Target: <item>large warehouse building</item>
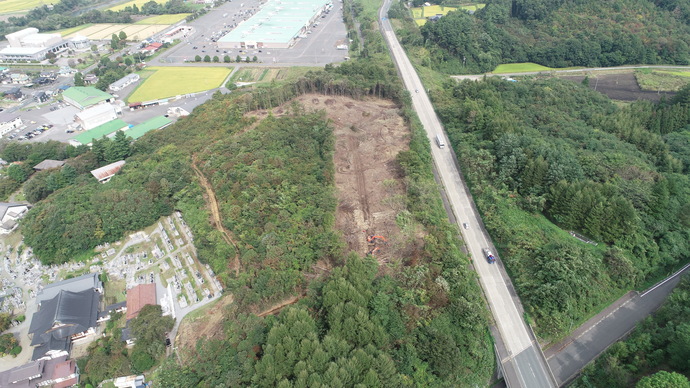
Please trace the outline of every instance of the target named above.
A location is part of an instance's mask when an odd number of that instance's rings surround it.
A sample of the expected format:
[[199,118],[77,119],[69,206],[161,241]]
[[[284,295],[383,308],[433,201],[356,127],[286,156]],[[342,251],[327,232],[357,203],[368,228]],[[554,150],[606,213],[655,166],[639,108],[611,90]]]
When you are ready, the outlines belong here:
[[6,35],[10,46],[0,49],[0,59],[7,60],[43,60],[48,52],[57,54],[68,49],[68,42],[64,41],[60,34],[55,33],[47,34],[38,32],[39,30],[35,28],[28,28]]
[[257,13],[247,20],[240,23],[229,33],[218,40],[218,47],[224,49],[247,48],[288,48],[294,45],[297,37],[305,33],[309,27],[327,8],[331,7],[331,0],[268,0]]

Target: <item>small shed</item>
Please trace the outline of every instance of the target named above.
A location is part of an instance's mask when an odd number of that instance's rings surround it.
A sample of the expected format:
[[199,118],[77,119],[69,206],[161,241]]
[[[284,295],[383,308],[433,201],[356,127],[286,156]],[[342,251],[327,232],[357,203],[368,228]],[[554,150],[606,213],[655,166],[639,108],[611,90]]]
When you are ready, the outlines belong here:
[[109,181],[117,172],[119,172],[126,162],[122,160],[107,165],[91,171],[91,174],[101,183],[105,183]]
[[46,159],[41,162],[32,168],[36,171],[40,171],[58,168],[62,167],[65,163],[66,162],[62,161]]

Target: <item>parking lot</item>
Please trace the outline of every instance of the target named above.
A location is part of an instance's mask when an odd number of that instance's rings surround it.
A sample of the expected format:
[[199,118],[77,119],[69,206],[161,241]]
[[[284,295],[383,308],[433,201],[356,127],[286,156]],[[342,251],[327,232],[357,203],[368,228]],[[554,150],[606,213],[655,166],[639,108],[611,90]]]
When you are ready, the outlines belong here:
[[226,55],[230,56],[233,61],[239,56],[252,58],[256,56],[261,63],[268,64],[323,65],[330,63],[342,62],[348,54],[347,50],[339,50],[335,47],[341,44],[348,44],[346,36],[346,28],[342,20],[341,3],[335,1],[333,10],[316,21],[304,38],[299,39],[293,47],[288,49],[258,49],[244,50],[240,48],[230,49],[219,49],[215,41],[230,31],[240,21],[245,20],[258,11],[261,3],[259,0],[249,0],[242,3],[236,1],[230,2],[213,9],[207,14],[187,24],[194,29],[181,43],[148,63],[157,65],[174,64],[194,61],[195,56],[218,56],[221,60]]
[[[34,103],[30,104],[27,109],[19,112],[25,126],[2,137],[11,141],[28,141],[32,142],[52,140],[66,142],[82,132],[77,131],[72,133],[67,133],[68,126],[74,122],[74,117],[80,110],[66,103],[58,101],[54,101],[48,104],[39,107]],[[184,98],[165,105],[152,106],[144,109],[130,111],[127,106],[123,107],[122,114],[117,117],[129,124],[136,125],[144,122],[156,116],[165,115],[170,107],[180,107],[189,112],[199,105],[207,101],[212,95],[214,91],[207,91],[188,98]],[[129,91],[123,90],[117,96],[123,96]],[[31,134],[30,138],[25,138],[27,133]],[[133,85],[128,88],[134,89],[137,85]],[[37,128],[41,128],[42,132],[37,132]],[[44,125],[50,129],[45,130]]]

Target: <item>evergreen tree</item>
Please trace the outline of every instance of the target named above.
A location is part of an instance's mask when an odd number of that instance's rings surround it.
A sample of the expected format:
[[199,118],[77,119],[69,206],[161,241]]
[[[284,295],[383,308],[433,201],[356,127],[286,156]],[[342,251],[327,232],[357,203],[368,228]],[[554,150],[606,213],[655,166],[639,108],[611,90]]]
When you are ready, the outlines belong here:
[[74,85],[77,86],[85,86],[85,84],[82,73],[81,72],[77,72],[74,76]]

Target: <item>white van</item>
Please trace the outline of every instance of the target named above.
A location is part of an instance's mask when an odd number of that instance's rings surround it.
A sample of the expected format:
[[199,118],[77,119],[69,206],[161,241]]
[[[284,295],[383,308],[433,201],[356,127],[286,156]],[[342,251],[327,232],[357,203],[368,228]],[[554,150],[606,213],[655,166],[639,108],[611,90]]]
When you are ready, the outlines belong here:
[[441,134],[437,134],[436,136],[436,140],[438,147],[442,149],[445,147],[445,143],[442,135]]

